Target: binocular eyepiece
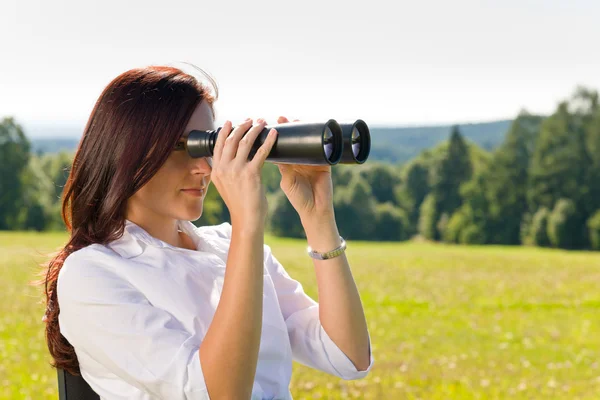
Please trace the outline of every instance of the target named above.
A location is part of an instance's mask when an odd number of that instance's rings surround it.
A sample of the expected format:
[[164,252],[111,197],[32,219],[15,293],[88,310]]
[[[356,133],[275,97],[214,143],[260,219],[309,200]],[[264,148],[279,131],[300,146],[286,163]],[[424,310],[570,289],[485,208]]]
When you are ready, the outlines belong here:
[[[266,159],[267,162],[313,165],[362,164],[367,160],[370,150],[370,134],[368,126],[364,121],[359,119],[352,123],[339,123],[332,118],[325,123],[313,122],[292,122],[265,127],[258,136],[250,151],[249,158],[253,157],[260,146],[265,142],[268,132],[273,128],[279,132],[276,141]],[[206,131],[194,130],[189,133],[185,146],[188,153],[192,158],[212,157],[216,140],[221,127],[217,129]]]

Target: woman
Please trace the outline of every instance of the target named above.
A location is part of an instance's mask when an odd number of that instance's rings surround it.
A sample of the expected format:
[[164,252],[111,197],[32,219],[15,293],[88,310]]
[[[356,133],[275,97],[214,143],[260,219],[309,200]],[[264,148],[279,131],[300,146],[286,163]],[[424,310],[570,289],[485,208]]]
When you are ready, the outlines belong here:
[[[47,300],[46,335],[54,366],[82,376],[103,399],[196,399],[291,398],[289,387],[293,360],[348,380],[364,377],[373,365],[370,341],[362,306],[345,254],[315,262],[320,304],[305,294],[301,284],[290,277],[264,242],[267,203],[260,171],[278,135],[274,129],[254,157],[247,160],[252,143],[266,123],[263,119],[243,121],[233,129],[230,120],[224,123],[215,144],[213,158],[192,158],[180,147],[191,130],[215,130],[213,103],[219,95],[215,85],[215,96],[192,76],[174,67],[151,67],[129,70],[113,80],[103,91],[92,112],[79,145],[64,189],[62,215],[71,236],[65,247],[48,263],[45,282]],[[342,244],[334,219],[330,166],[278,165],[282,176],[281,187],[300,216],[310,246],[317,252],[329,252]],[[190,222],[201,217],[204,197],[212,181],[229,210],[232,222],[197,228]],[[277,123],[289,122],[281,116]]]

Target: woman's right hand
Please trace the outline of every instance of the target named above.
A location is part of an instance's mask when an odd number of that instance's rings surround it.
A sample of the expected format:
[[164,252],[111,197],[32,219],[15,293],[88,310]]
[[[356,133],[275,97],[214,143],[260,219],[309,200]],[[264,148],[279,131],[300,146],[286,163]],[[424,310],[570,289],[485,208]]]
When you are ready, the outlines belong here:
[[264,129],[266,122],[262,119],[258,119],[256,125],[252,126],[253,121],[248,119],[232,129],[232,122],[226,121],[222,126],[214,146],[212,165],[211,180],[228,208],[233,223],[239,223],[243,226],[248,226],[264,228],[268,207],[265,190],[261,177],[261,169],[276,140],[277,131],[273,128],[250,162],[248,158],[253,145],[260,132]]

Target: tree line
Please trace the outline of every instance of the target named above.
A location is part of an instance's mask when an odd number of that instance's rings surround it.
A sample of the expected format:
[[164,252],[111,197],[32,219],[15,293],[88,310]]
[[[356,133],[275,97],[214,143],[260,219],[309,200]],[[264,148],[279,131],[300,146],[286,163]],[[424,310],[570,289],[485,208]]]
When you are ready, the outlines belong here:
[[523,110],[513,122],[503,143],[492,152],[482,154],[481,149],[465,142],[458,131],[454,130],[447,144],[421,155],[404,168],[400,206],[413,211],[415,225],[419,233],[429,239],[455,243],[482,244],[523,244],[571,249],[589,249],[600,250],[600,111],[597,92],[581,87],[568,99],[559,103],[553,114],[547,117],[535,116]]
[[[30,142],[23,129],[12,117],[6,117],[0,123],[0,230],[65,230],[61,216],[61,201],[62,191],[68,177],[74,153],[64,151],[57,153],[34,153]],[[371,163],[359,166],[335,166],[332,170],[336,199],[336,216],[342,230],[348,231],[347,238],[363,239],[367,227],[374,236],[368,239],[387,240],[398,240],[402,239],[401,211],[391,204],[395,203],[393,190],[399,182],[400,167],[383,163]],[[270,207],[268,230],[275,235],[295,237],[305,237],[299,218],[295,211],[279,187],[280,174],[276,165],[266,162],[262,172]],[[202,217],[194,223],[198,226],[218,224],[230,220],[229,212],[216,189],[211,184],[205,199]]]
[[[581,87],[568,99],[560,102],[551,116],[541,116],[522,111],[512,122],[502,144],[489,151],[464,138],[458,126],[454,126],[448,139],[405,163],[366,162],[362,165],[337,165],[332,167],[336,221],[343,237],[356,240],[401,241],[417,236],[430,240],[468,244],[522,244],[572,249],[600,249],[600,108],[596,91]],[[73,155],[66,152],[54,154],[32,154],[30,141],[13,118],[5,118],[0,125],[0,230],[62,230],[64,226],[60,218],[60,198]],[[267,162],[263,169],[263,181],[267,190],[270,210],[267,230],[278,236],[305,237],[299,218],[279,186],[280,176],[276,166]],[[216,224],[230,220],[228,211],[215,188],[211,186],[205,200],[203,215],[195,224],[199,226]]]

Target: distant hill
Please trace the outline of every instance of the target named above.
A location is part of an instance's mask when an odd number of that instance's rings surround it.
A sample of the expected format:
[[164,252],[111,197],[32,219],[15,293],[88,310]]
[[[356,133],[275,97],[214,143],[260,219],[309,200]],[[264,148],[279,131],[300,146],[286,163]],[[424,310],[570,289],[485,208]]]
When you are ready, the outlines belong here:
[[63,124],[59,123],[55,124],[31,123],[33,124],[21,123],[25,133],[28,137],[32,147],[32,151],[39,154],[46,153],[57,153],[64,150],[70,152],[75,150],[84,129],[84,125],[70,124]]
[[[438,126],[410,127],[370,127],[372,139],[372,146],[369,160],[402,163],[418,155],[422,150],[434,147],[441,142],[447,139],[450,133],[451,125],[442,125]],[[26,130],[32,144],[33,151],[39,153],[55,153],[63,150],[74,151],[79,141],[79,134],[76,128],[72,127],[63,128],[54,126],[45,131],[38,126],[33,133]],[[468,139],[487,150],[492,149],[501,144],[513,120],[502,120],[492,122],[465,124],[459,124],[461,133]],[[74,134],[68,138],[65,133]]]
[[29,138],[33,152],[38,154],[53,153],[57,153],[63,151],[74,152],[78,144],[79,139],[73,138]]
[[[369,160],[387,161],[394,163],[402,163],[411,159],[425,149],[432,148],[449,137],[452,125],[442,125],[440,126],[412,127],[370,127],[372,146]],[[466,124],[458,124],[462,135],[486,150],[490,150],[501,144],[513,120],[502,120],[493,122]]]

